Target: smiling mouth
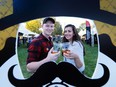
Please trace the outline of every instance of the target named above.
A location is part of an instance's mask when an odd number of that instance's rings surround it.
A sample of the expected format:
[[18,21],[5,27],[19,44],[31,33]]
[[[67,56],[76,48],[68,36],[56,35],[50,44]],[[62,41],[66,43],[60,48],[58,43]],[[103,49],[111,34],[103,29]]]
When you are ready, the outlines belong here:
[[68,36],[64,36],[67,38],[70,38],[69,34]]
[[51,33],[53,31],[48,31],[46,32]]

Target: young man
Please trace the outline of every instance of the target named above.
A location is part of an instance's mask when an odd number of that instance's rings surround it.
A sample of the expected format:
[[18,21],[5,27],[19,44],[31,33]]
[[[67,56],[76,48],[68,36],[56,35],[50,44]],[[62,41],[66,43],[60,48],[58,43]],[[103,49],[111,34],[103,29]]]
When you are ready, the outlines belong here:
[[51,37],[50,37],[52,33],[54,30],[55,20],[51,18],[47,17],[49,18],[45,18],[43,21],[42,27],[43,31],[37,38],[32,41],[28,49],[28,53],[27,64],[27,70],[30,72],[34,72],[43,64],[47,62],[57,60],[58,56],[59,56],[60,52],[59,52],[55,54],[50,53],[53,51],[53,44],[51,40]]

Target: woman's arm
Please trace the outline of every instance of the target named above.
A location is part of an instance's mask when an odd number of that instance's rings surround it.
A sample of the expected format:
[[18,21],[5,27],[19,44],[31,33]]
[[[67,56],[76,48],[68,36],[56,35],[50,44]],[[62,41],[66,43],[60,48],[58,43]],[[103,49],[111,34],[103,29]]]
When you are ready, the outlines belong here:
[[71,52],[67,54],[64,54],[65,57],[71,59],[73,59],[76,67],[78,68],[80,72],[84,71],[85,67],[84,60],[83,50],[83,46],[79,43],[75,42],[77,43],[73,43],[75,44],[70,48],[71,50]]
[[75,45],[74,51],[75,49],[74,53],[77,54],[76,58],[75,59],[75,63],[80,72],[83,72],[85,68],[84,57],[84,52],[83,45],[79,40]]
[[78,69],[82,67],[83,65],[83,64],[78,56],[79,55],[74,54],[76,55],[74,59],[76,66]]

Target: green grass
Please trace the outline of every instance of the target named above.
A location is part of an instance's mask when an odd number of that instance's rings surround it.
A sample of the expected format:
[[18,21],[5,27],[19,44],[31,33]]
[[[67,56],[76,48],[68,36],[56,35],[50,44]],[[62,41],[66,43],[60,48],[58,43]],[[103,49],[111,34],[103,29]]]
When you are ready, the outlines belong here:
[[20,64],[23,74],[24,77],[27,78],[31,76],[31,73],[27,72],[26,65],[27,53],[27,49],[26,45],[22,45],[19,47],[18,48],[17,52],[18,50],[18,56]]
[[[86,54],[84,57],[85,59],[85,72],[84,72],[86,76],[91,77],[92,76],[96,65],[98,53],[98,46],[96,45],[93,47],[90,46],[84,43]],[[24,77],[27,78],[31,76],[31,73],[27,72],[26,67],[26,63],[27,53],[27,49],[26,45],[20,45],[22,46],[18,47],[18,56],[20,64]],[[59,60],[58,58],[57,63],[60,61],[62,61],[63,57],[62,59],[62,55],[60,55]]]
[[92,76],[95,69],[98,55],[98,46],[96,45],[93,47],[89,46],[91,45],[84,44],[86,53],[84,59],[85,57],[84,61],[85,59],[85,72],[84,70],[85,75],[88,75],[86,76],[91,77]]

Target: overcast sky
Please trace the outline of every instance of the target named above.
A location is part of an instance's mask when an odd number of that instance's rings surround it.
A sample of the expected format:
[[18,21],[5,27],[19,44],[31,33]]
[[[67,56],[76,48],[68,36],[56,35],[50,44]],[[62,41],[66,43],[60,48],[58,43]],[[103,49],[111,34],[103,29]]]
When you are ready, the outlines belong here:
[[78,28],[79,27],[81,23],[85,23],[86,21],[87,20],[92,24],[93,24],[92,21],[92,20],[81,18],[75,17],[56,17],[56,21],[59,21],[62,26],[63,29],[64,27],[64,26],[68,24],[72,24],[76,26]]
[[[56,21],[61,22],[59,23],[63,26],[61,27],[64,28],[64,26],[68,24],[72,24],[76,26],[77,29],[79,27],[81,23],[85,23],[86,21],[86,20],[90,22],[90,25],[95,25],[93,20],[83,18],[73,17],[68,17],[58,16],[60,17],[55,17],[56,19]],[[24,33],[28,33],[26,34],[30,33],[34,33],[30,31],[25,28],[25,23],[20,23],[20,25],[18,31]],[[83,34],[86,33],[84,32],[86,31],[82,32],[79,33]],[[96,29],[94,29],[95,34],[96,33]]]

